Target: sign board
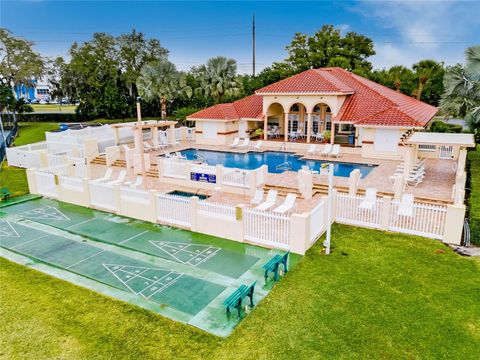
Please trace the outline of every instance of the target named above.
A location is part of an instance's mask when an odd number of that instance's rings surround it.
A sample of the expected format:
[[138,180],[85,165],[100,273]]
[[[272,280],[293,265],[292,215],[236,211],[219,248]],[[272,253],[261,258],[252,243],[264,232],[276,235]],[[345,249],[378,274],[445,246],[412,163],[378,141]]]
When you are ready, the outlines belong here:
[[191,181],[205,182],[210,183],[216,183],[216,175],[214,174],[200,173],[196,172],[192,172],[190,173],[191,177]]

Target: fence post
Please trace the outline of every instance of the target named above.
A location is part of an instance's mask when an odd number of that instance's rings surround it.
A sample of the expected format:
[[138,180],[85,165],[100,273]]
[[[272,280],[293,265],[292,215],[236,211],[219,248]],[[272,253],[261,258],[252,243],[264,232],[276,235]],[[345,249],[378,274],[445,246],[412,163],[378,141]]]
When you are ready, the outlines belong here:
[[38,194],[38,189],[36,179],[36,175],[35,173],[36,169],[34,168],[27,168],[26,170],[27,180],[30,194]]
[[392,198],[389,196],[383,196],[383,205],[381,213],[380,225],[380,229],[383,230],[388,230],[389,228],[390,219],[390,215],[392,208]]
[[290,251],[299,254],[304,255],[308,248],[310,232],[310,219],[309,215],[305,213],[299,214],[291,214],[290,223]]
[[216,179],[216,186],[222,186],[223,184],[223,166],[219,164],[218,163],[215,167]]
[[443,241],[446,243],[460,245],[462,236],[463,227],[464,223],[465,211],[466,210],[465,205],[447,205],[447,210],[445,218]]
[[257,175],[256,171],[252,170],[250,170],[249,172],[248,170],[249,178],[249,188],[248,186],[249,193],[249,197],[253,197],[257,188]]
[[237,204],[236,207],[236,220],[240,222],[242,226],[241,227],[241,234],[239,234],[239,239],[241,239],[241,242],[245,242],[245,229],[244,214],[245,204]]
[[191,231],[195,231],[197,230],[198,210],[198,202],[199,198],[197,196],[193,196],[189,198],[190,202],[189,201],[190,208],[189,206],[190,216],[190,222],[191,224],[190,229]]
[[46,150],[40,150],[39,152],[40,164],[40,168],[47,168],[48,166],[48,159]]

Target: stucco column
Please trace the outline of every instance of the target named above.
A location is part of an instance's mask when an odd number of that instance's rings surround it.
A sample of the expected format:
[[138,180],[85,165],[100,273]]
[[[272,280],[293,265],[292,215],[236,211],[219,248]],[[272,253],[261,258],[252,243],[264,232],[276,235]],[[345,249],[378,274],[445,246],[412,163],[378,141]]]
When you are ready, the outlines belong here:
[[264,140],[267,140],[268,138],[268,116],[267,114],[263,114],[264,120],[264,129],[263,129],[264,131],[263,136]]
[[313,127],[312,120],[312,113],[308,112],[307,115],[307,143],[310,143],[311,136],[311,132]]
[[331,135],[330,142],[333,146],[334,143],[335,129],[335,125],[332,121],[331,126]]
[[157,149],[159,144],[158,141],[158,127],[153,127],[152,130],[152,138],[153,144],[155,148],[156,149]]
[[118,144],[119,146],[119,128],[115,127],[114,130],[114,139],[116,147]]
[[288,113],[285,113],[284,116],[284,141],[287,142],[288,142]]

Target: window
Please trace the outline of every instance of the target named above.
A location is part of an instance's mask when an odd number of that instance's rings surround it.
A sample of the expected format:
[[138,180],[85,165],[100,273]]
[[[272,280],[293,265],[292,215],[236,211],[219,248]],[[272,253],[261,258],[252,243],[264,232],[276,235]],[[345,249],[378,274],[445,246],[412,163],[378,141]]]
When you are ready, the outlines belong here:
[[289,114],[288,117],[288,131],[296,131],[298,130],[299,116],[298,114]]
[[354,126],[351,124],[340,124],[340,130],[338,131],[343,132],[353,132],[354,130]]
[[326,130],[330,131],[331,129],[331,119],[332,115],[331,114],[327,114],[326,117],[326,126]]

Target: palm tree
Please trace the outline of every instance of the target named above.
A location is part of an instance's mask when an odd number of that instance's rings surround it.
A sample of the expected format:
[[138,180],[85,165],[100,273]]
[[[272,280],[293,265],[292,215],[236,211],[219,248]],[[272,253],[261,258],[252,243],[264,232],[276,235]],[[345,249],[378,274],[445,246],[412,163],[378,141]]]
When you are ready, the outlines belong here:
[[214,58],[209,59],[206,65],[202,65],[198,70],[200,85],[195,91],[206,96],[214,99],[215,103],[220,103],[225,96],[234,96],[239,94],[241,90],[241,83],[237,76],[237,66],[235,60],[219,56]]
[[167,112],[167,102],[172,101],[183,96],[191,97],[192,93],[191,87],[187,85],[185,73],[178,72],[174,64],[167,61],[163,61],[161,62],[154,62],[144,65],[140,71],[140,75],[137,79],[136,84],[139,94],[149,100],[159,99],[160,103],[162,120],[166,118]]
[[440,102],[440,106],[443,111],[452,115],[464,117],[471,130],[475,132],[480,132],[480,46],[469,47],[465,52],[467,61],[465,66],[459,65],[454,66],[448,69],[444,77],[444,83],[445,91]]
[[417,63],[412,65],[412,69],[414,70],[416,75],[418,79],[418,86],[414,93],[415,97],[420,100],[424,88],[426,84],[437,72],[442,70],[443,67],[441,63],[437,63],[436,61],[432,60],[422,60]]
[[397,92],[401,92],[401,88],[403,84],[407,81],[410,81],[413,77],[414,76],[411,70],[403,66],[399,65],[398,66],[394,66],[389,69],[388,72],[388,76],[393,84],[394,87]]

